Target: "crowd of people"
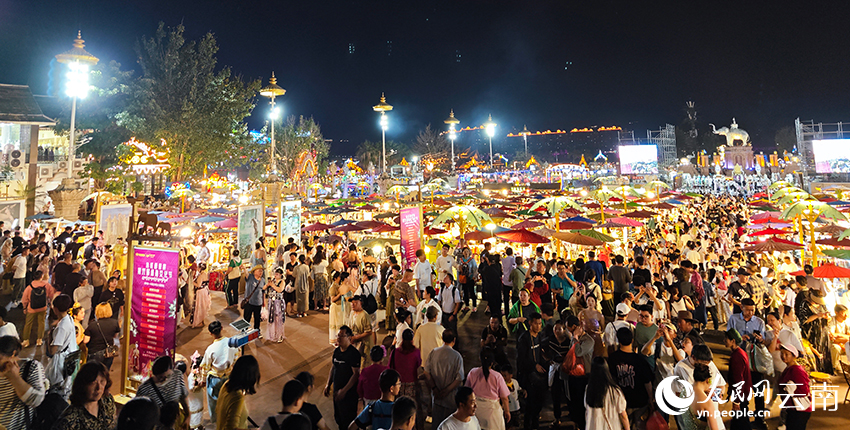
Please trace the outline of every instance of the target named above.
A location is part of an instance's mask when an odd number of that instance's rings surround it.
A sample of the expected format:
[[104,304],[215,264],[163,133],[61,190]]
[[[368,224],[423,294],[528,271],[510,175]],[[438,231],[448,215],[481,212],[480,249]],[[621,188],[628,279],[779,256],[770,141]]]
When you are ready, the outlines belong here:
[[[249,257],[234,251],[224,269],[226,306],[240,313],[267,342],[284,342],[286,320],[326,312],[333,360],[322,393],[333,401],[333,419],[325,419],[315,405],[307,403],[315,378],[306,371],[283,385],[281,412],[254,426],[273,430],[295,428],[454,429],[539,428],[543,406],[551,402],[554,428],[631,429],[653,421],[675,422],[679,429],[723,429],[717,403],[732,403],[732,428],[762,428],[773,398],[757,395],[765,383],[799,400],[811,396],[810,372],[837,374],[848,357],[850,330],[846,307],[838,302],[827,310],[825,298],[833,290],[794,254],[768,255],[744,251],[744,232],[751,215],[743,201],[722,197],[699,198],[658,216],[653,226],[616,250],[605,247],[559,254],[555,248],[514,249],[487,241],[480,249],[462,240],[442,245],[434,257],[419,249],[416,263],[405,268],[390,247],[376,255],[344,240],[321,244],[316,236],[293,240],[269,251],[259,242]],[[206,422],[222,430],[249,428],[248,396],[255,393],[260,380],[258,359],[230,346],[219,321],[210,320],[210,253],[204,241],[182,255],[179,302],[185,327],[205,327],[214,339],[203,355],[158,358],[151,366],[151,374],[118,416],[109,390],[109,370],[116,355],[124,303],[121,272],[105,274],[102,247],[96,236],[85,247],[82,260],[49,234],[35,234],[29,243],[6,232],[0,242],[4,276],[13,291],[8,309],[21,306],[27,318],[22,335],[5,318],[7,308],[0,308],[0,425],[10,430],[29,428],[199,428]],[[672,375],[692,386],[697,400],[682,415],[668,416],[653,400],[660,383]],[[783,408],[779,423],[789,429],[805,428],[813,406],[796,400],[793,407]],[[722,374],[704,337],[714,335],[730,353],[728,373]],[[18,357],[33,341],[37,349],[45,345],[46,363]],[[462,336],[464,325],[489,317],[480,336]],[[675,394],[685,395],[685,383],[673,384]]]

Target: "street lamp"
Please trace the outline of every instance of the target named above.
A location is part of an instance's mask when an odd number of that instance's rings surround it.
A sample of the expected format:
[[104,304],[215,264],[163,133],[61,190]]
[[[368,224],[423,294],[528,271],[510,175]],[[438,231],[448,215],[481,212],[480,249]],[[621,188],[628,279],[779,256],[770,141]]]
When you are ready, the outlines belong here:
[[490,164],[491,170],[493,167],[493,158],[492,143],[492,139],[495,134],[495,129],[497,125],[492,121],[492,117],[493,116],[489,115],[488,122],[484,124],[485,129],[488,136],[489,136]]
[[382,131],[382,175],[386,169],[386,146],[385,133],[388,127],[388,119],[386,116],[386,112],[391,111],[394,107],[386,103],[386,99],[383,92],[379,104],[373,106],[373,110],[381,114],[380,120],[380,124]]
[[524,124],[524,128],[523,131],[519,134],[522,134],[524,139],[525,151],[526,156],[528,155],[527,138],[527,137],[530,133],[527,129],[527,128]]
[[271,114],[270,112],[271,128],[270,137],[271,141],[270,150],[270,175],[276,174],[276,162],[275,158],[276,148],[274,136],[274,122],[280,111],[279,109],[275,107],[275,97],[285,95],[286,90],[276,84],[277,81],[273,71],[268,85],[260,90],[260,95],[266,97],[270,98]]
[[89,67],[98,63],[99,59],[84,49],[84,41],[81,37],[81,33],[79,30],[77,37],[73,43],[73,49],[54,56],[59,63],[67,64],[69,71],[67,75],[68,81],[66,90],[66,94],[72,98],[72,105],[70,125],[69,147],[68,158],[68,178],[73,179],[73,168],[75,152],[75,142],[76,138],[75,127],[75,119],[77,98],[86,98],[89,85],[88,81],[89,73]]
[[454,146],[455,140],[457,136],[456,129],[456,125],[459,124],[459,120],[454,117],[453,108],[450,112],[450,117],[443,122],[449,125],[449,138],[451,142],[451,161],[452,171],[455,172],[455,157]]

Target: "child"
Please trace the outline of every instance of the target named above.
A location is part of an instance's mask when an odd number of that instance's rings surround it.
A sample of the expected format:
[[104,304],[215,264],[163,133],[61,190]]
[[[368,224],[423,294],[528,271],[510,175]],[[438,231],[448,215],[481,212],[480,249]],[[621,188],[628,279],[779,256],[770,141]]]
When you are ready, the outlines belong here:
[[508,402],[511,418],[510,422],[506,423],[506,428],[511,428],[516,427],[517,423],[521,422],[519,418],[520,414],[520,404],[519,399],[521,395],[523,398],[527,395],[524,390],[522,390],[517,380],[513,378],[513,370],[510,363],[506,363],[499,366],[499,370],[509,390]]

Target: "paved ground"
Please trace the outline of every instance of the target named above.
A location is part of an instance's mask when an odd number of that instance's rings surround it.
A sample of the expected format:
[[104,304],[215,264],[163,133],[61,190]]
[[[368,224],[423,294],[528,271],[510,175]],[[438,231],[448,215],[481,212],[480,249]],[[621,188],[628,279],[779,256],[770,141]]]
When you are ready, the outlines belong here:
[[[317,405],[331,428],[335,428],[333,421],[333,407],[331,401],[321,395],[321,390],[327,380],[332,349],[328,342],[328,317],[326,313],[311,312],[308,317],[299,319],[288,319],[286,323],[287,340],[280,344],[261,341],[256,341],[246,347],[246,353],[254,355],[259,359],[262,377],[258,392],[249,398],[248,405],[251,417],[260,424],[268,416],[278,411],[280,407],[280,393],[283,385],[301,371],[309,371],[316,376],[316,388],[308,400]],[[477,314],[465,313],[460,320],[461,349],[467,371],[478,365],[478,339],[489,318],[484,313],[485,306],[480,306]],[[814,413],[809,423],[809,429],[827,429],[847,427],[850,423],[850,404],[839,404],[837,411],[819,411]],[[189,357],[197,349],[201,354],[213,339],[205,329],[182,328],[178,329],[178,352]],[[233,309],[224,309],[225,300],[222,292],[212,292],[212,309],[218,311],[207,317],[207,323],[216,317],[225,325],[225,336],[236,334],[227,324],[239,317]],[[707,338],[716,355],[718,367],[725,372],[727,366],[728,354],[720,344],[720,334],[708,332]],[[8,317],[22,332],[23,318],[20,310],[12,310]],[[842,401],[848,385],[840,378],[833,378],[833,384],[838,386],[838,401]],[[23,352],[24,357],[43,358],[43,351],[32,346]],[[543,412],[542,428],[547,428],[552,419],[551,406],[547,405]],[[774,404],[768,428],[775,429],[779,411],[778,404]],[[120,363],[117,359],[113,368],[113,381],[120,379]],[[1,297],[0,305],[5,305],[9,297]],[[511,340],[508,353],[512,356],[514,346]],[[117,384],[112,389],[113,393],[117,392]],[[386,335],[382,330],[379,339]]]

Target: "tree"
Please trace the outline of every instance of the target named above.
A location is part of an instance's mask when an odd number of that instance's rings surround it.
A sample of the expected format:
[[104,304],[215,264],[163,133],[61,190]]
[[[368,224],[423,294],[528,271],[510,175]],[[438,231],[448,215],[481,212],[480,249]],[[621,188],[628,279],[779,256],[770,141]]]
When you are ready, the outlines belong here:
[[[289,116],[283,124],[275,124],[276,158],[276,162],[279,174],[285,178],[289,178],[299,157],[304,151],[314,151],[316,155],[316,165],[319,166],[328,155],[329,147],[322,134],[320,126],[311,118]],[[267,154],[264,161],[268,162]]]
[[[379,172],[381,167],[383,148],[381,142],[363,141],[357,148],[355,156],[359,161],[361,167],[365,169],[371,163],[375,170]],[[387,168],[400,163],[403,158],[407,158],[409,162],[410,151],[408,147],[403,143],[390,140],[386,142]]]
[[435,155],[444,152],[450,151],[450,145],[447,139],[441,135],[428,124],[425,130],[421,130],[412,149],[420,155],[427,155],[425,154]]
[[184,175],[202,173],[206,166],[224,166],[235,157],[242,157],[237,152],[245,138],[243,123],[254,107],[254,99],[260,87],[260,80],[245,83],[239,76],[232,76],[230,68],[225,67],[216,72],[218,46],[213,35],[208,33],[196,41],[185,41],[183,25],[167,29],[161,22],[153,37],[140,39],[135,47],[142,74],[131,86],[129,106],[119,117],[119,125],[134,131],[138,139],[154,145],[164,139],[170,151],[170,162],[174,169],[176,180],[181,180]]

